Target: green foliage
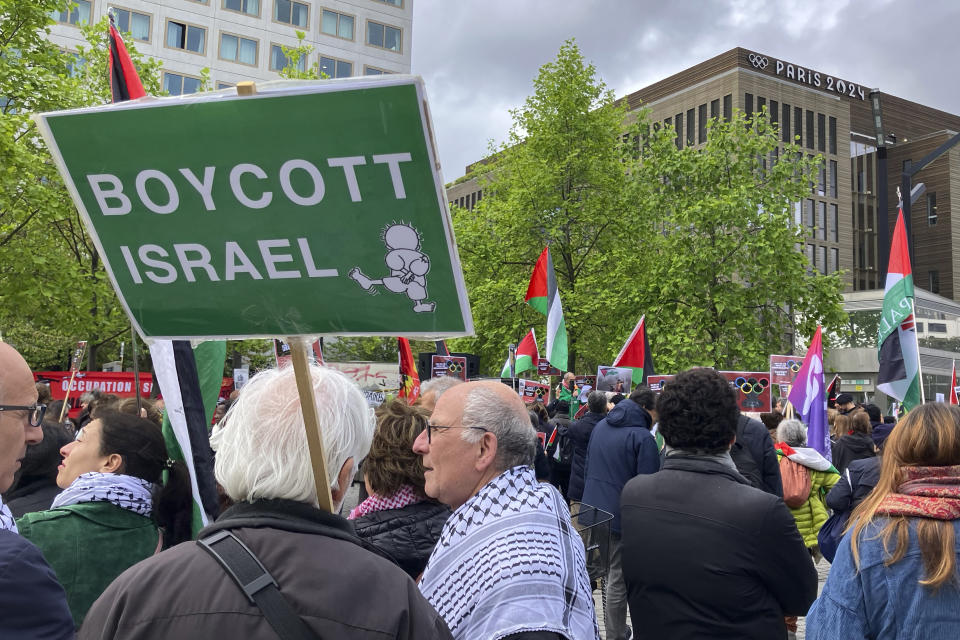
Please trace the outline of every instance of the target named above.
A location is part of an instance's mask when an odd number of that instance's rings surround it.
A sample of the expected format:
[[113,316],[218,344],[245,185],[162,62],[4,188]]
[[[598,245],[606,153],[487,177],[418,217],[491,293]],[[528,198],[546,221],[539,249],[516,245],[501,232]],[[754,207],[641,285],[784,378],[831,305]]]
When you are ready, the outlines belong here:
[[296,31],[298,43],[297,47],[289,47],[285,45],[280,45],[283,53],[287,60],[286,66],[278,72],[283,79],[318,79],[330,77],[325,73],[319,71],[319,62],[315,62],[310,66],[300,70],[300,60],[308,60],[310,55],[313,51],[314,47],[305,43],[305,33],[300,31]]
[[480,353],[486,374],[500,368],[509,342],[518,342],[531,325],[539,330],[542,347],[545,319],[522,302],[533,266],[544,245],[551,247],[570,343],[570,368],[584,374],[612,361],[641,314],[645,314],[658,371],[671,372],[695,365],[750,369],[766,367],[767,355],[790,348],[786,337],[795,332],[806,341],[820,322],[835,335],[846,334],[839,275],[824,276],[810,271],[805,257],[793,247],[802,240],[802,230],[791,226],[791,204],[807,197],[820,159],[808,159],[792,144],[780,152],[777,132],[761,115],[749,126],[740,113],[730,122],[712,122],[707,143],[699,148],[677,149],[672,127],[644,135],[649,129],[645,113],[627,114],[584,60],[573,42],[566,42],[555,61],[544,65],[524,106],[512,112],[514,123],[506,143],[490,150],[498,155],[479,179],[485,195],[473,212],[454,208],[454,223],[478,337],[455,341],[451,348]]
[[[119,341],[126,341],[129,354],[129,324],[109,282],[96,250],[30,116],[35,113],[100,104],[109,101],[105,40],[106,22],[83,30],[94,41],[82,49],[77,59],[44,39],[51,22],[49,12],[69,6],[63,0],[38,0],[34,2],[0,0],[0,93],[6,100],[0,111],[0,327],[6,339],[25,352],[33,368],[65,366],[76,340],[88,339],[91,368],[119,358]],[[158,63],[141,59],[132,45],[127,45],[149,93],[159,91]]]

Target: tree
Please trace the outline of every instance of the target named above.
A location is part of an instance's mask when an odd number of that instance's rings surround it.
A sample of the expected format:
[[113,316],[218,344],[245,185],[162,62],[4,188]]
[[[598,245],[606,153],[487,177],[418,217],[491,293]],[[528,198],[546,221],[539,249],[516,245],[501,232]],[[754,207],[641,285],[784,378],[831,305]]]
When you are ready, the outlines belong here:
[[[119,357],[119,341],[129,341],[129,324],[114,293],[93,244],[30,115],[34,113],[101,104],[109,100],[105,45],[106,21],[83,29],[92,44],[75,55],[63,52],[45,38],[51,24],[50,11],[68,9],[66,0],[42,0],[35,2],[0,0],[0,97],[0,165],[5,168],[0,174],[0,324],[6,339],[17,344],[35,368],[65,365],[76,340],[88,339],[90,368]],[[127,45],[148,92],[160,93],[159,63],[142,59],[132,45]]]
[[728,122],[716,119],[710,123],[706,145],[696,148],[677,149],[673,130],[669,128],[649,138],[649,148],[631,169],[632,184],[644,223],[625,236],[627,240],[646,243],[646,250],[634,261],[643,284],[635,297],[651,321],[651,339],[659,370],[675,371],[699,364],[737,370],[766,369],[769,354],[791,348],[788,336],[810,337],[819,323],[830,333],[845,335],[847,317],[841,306],[841,274],[821,275],[798,249],[805,240],[804,228],[790,220],[793,204],[809,197],[822,157],[807,158],[795,144],[780,147],[778,130],[762,115],[748,121],[740,111]]
[[589,369],[608,362],[609,329],[614,318],[597,293],[630,279],[617,253],[625,247],[617,240],[633,216],[625,164],[632,159],[632,145],[637,133],[636,125],[625,127],[625,107],[617,102],[571,39],[562,45],[556,60],[543,66],[534,82],[534,92],[520,108],[510,111],[514,122],[505,144],[491,148],[492,160],[480,177],[485,196],[473,211],[454,210],[453,218],[478,337],[454,342],[456,349],[480,354],[484,371],[496,375],[507,355],[507,343],[519,341],[531,326],[545,325],[543,317],[522,303],[534,263],[546,244],[551,248],[564,312],[569,346],[569,369]]

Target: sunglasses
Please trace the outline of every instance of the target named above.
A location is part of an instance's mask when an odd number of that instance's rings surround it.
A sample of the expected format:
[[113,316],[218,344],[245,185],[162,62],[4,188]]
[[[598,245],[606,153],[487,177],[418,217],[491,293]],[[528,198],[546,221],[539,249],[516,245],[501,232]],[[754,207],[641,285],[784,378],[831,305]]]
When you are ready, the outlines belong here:
[[37,404],[27,406],[17,405],[0,405],[0,412],[5,411],[23,411],[28,412],[28,421],[31,427],[40,427],[47,408],[45,404]]

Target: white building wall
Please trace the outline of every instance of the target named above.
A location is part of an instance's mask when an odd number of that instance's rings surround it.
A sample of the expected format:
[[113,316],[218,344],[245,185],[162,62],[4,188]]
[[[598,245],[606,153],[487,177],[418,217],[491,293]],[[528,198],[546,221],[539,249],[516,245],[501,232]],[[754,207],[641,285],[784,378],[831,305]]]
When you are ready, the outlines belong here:
[[[112,6],[151,15],[150,42],[134,41],[137,51],[161,60],[165,71],[199,78],[202,67],[210,68],[211,88],[216,88],[218,82],[232,84],[244,80],[273,80],[280,76],[269,69],[271,44],[293,46],[297,45],[296,30],[307,34],[304,42],[314,47],[306,64],[311,67],[321,56],[352,62],[352,76],[364,75],[367,66],[394,73],[410,73],[411,60],[413,0],[402,0],[402,8],[376,0],[302,0],[309,8],[308,27],[295,27],[273,20],[276,0],[259,0],[259,17],[225,9],[225,0],[112,0],[92,0],[91,20],[96,23]],[[166,47],[167,21],[171,20],[206,28],[205,50],[202,54]],[[225,60],[219,57],[220,37],[223,32],[256,40],[258,44],[256,66]],[[400,53],[367,44],[367,20],[401,29],[401,49]],[[324,34],[320,29],[323,8],[354,17],[353,40]],[[51,29],[50,40],[66,50],[77,51],[79,45],[87,46],[78,27],[58,22]]]

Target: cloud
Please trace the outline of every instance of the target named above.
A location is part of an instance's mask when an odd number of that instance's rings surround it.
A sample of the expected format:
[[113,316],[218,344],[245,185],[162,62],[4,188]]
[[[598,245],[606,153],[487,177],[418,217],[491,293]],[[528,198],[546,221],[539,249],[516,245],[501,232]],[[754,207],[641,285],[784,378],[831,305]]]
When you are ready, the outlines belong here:
[[511,124],[509,109],[519,107],[531,92],[539,67],[554,58],[565,39],[575,38],[584,57],[596,66],[598,75],[618,98],[732,48],[740,46],[954,113],[960,113],[960,85],[945,80],[956,64],[955,25],[960,23],[960,3],[944,0],[928,0],[921,4],[904,0],[853,2],[846,0],[714,0],[710,1],[588,0],[414,0],[412,70],[425,80],[446,181],[462,176],[465,166],[487,155],[488,141],[503,142]]

